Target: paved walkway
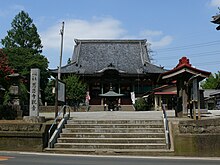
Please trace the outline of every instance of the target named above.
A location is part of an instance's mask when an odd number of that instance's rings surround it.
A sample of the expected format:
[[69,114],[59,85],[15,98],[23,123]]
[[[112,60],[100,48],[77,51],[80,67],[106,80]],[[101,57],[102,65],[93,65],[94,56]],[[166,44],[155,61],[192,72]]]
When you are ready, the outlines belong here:
[[[70,116],[77,119],[161,119],[162,117],[162,111],[101,111],[99,112],[71,112]],[[207,114],[202,114],[202,117],[220,117],[220,110],[209,110]],[[55,114],[51,112],[49,113],[41,113],[38,115],[43,116],[44,116],[47,118],[54,118]],[[175,113],[174,110],[168,110],[167,112],[167,116],[170,118],[174,118],[175,117]]]
[[157,112],[138,112],[134,112],[116,111],[109,111],[105,112],[99,112],[81,113],[73,113],[71,117],[79,119],[161,119],[162,117],[162,112],[157,111]]
[[[134,112],[128,111],[102,111],[98,112],[71,112],[70,116],[77,119],[161,119],[162,117],[162,111],[132,111]],[[53,113],[40,113],[40,116],[44,116],[47,118],[54,118],[55,114]],[[170,110],[171,111],[167,111],[167,113],[169,117],[174,117],[174,111]]]

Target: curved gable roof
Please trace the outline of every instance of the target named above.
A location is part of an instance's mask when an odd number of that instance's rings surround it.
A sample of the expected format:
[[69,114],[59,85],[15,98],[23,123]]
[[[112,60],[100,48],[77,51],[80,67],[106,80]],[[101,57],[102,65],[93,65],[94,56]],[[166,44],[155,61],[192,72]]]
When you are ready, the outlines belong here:
[[146,45],[146,40],[81,40],[75,39],[76,44],[74,49],[74,53],[72,59],[73,63],[69,65],[65,66],[61,68],[61,73],[68,73],[72,72],[76,73],[93,74],[106,69],[111,65],[117,70],[123,73],[132,74],[144,74],[145,72],[150,73],[163,73],[164,71],[162,68],[151,64]]

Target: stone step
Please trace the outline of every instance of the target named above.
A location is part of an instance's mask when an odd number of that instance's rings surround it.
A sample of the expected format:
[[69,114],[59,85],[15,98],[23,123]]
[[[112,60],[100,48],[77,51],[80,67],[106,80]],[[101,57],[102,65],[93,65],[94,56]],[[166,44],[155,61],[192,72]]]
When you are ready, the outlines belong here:
[[58,143],[165,143],[165,138],[59,138],[58,141]]
[[112,128],[75,128],[77,129],[71,128],[65,128],[63,131],[63,133],[85,133],[83,132],[88,133],[156,133],[154,132],[159,133],[163,133],[164,131],[164,129],[162,128],[125,128],[127,129],[123,128],[114,128],[116,129]]
[[82,128],[164,128],[163,123],[159,124],[148,124],[150,125],[142,124],[67,124],[66,123],[65,128],[75,128],[73,129]]
[[62,131],[58,140],[53,149],[48,149],[50,152],[78,154],[102,154],[113,155],[118,153],[121,155],[145,155],[151,153],[150,155],[154,155],[150,152],[158,153],[162,153],[167,151],[164,129],[163,120],[161,119],[156,120],[148,119],[118,119],[113,117],[109,118],[92,119],[85,117],[81,119],[72,118],[72,120],[69,120]]
[[146,144],[134,143],[127,144],[129,143],[56,143],[55,146],[55,148],[63,148],[80,149],[106,149],[104,150],[111,149],[166,149],[166,144],[162,143],[150,143]]
[[174,156],[174,152],[173,150],[161,149],[132,149],[134,150],[126,149],[80,149],[62,148],[46,148],[45,150],[48,152],[52,153],[73,154],[77,154],[94,155],[116,155],[116,156],[120,155],[143,156]]
[[137,124],[154,125],[163,125],[163,121],[161,120],[117,120],[119,119],[115,120],[92,120],[82,119],[78,119],[76,120],[69,120],[67,124],[88,124],[86,125],[95,124],[99,125],[102,124],[116,124],[114,125],[121,124]]
[[62,138],[66,137],[64,138],[164,138],[165,136],[165,134],[163,133],[134,133],[136,134],[132,133],[61,133],[60,137],[61,136]]

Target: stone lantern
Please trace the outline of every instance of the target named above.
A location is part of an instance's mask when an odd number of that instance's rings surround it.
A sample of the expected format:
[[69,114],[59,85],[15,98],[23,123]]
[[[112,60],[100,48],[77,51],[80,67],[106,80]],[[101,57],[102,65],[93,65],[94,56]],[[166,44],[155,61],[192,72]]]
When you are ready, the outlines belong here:
[[14,73],[10,75],[8,75],[9,79],[10,77],[11,85],[9,89],[10,101],[11,106],[12,104],[13,111],[14,109],[17,113],[17,118],[21,118],[22,117],[22,113],[20,105],[20,92],[19,83],[21,79],[21,77],[19,73]]

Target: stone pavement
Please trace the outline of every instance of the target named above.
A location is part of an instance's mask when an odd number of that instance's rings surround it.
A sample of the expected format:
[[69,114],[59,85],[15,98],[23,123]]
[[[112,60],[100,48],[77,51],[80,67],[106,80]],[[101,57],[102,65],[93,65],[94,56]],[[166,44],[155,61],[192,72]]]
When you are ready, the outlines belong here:
[[210,112],[209,117],[220,117],[220,110],[208,110],[209,114]]
[[[161,119],[162,117],[162,111],[124,111],[101,111],[99,112],[71,112],[70,117],[72,117],[78,119]],[[55,115],[54,112],[48,113],[48,112],[46,113],[40,113],[40,116],[44,116],[47,118],[54,118]],[[174,117],[175,115],[174,111],[173,110],[170,110],[166,112],[169,117]]]
[[[162,115],[162,111],[102,111],[98,112],[71,112],[70,116],[76,119],[161,119],[163,114]],[[220,117],[220,110],[209,110],[207,114],[202,114],[202,117]],[[54,118],[55,115],[54,112],[48,112],[42,113],[42,112],[38,115],[43,116],[44,116],[47,118]],[[168,118],[173,118],[175,117],[175,113],[174,110],[167,110],[167,114]]]

